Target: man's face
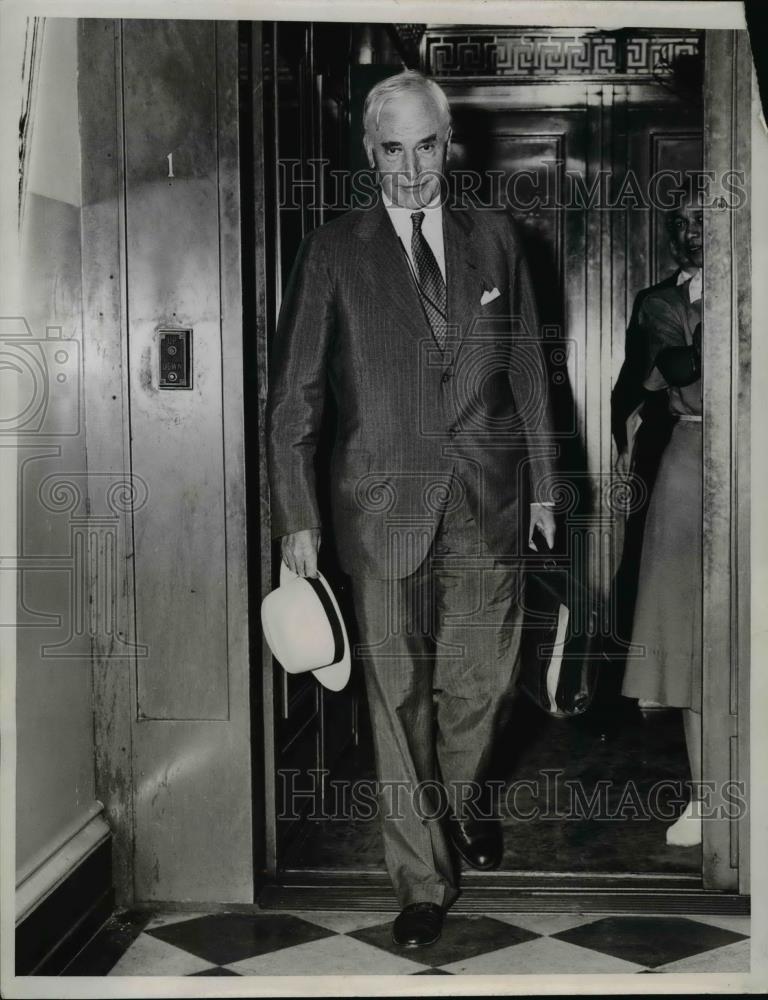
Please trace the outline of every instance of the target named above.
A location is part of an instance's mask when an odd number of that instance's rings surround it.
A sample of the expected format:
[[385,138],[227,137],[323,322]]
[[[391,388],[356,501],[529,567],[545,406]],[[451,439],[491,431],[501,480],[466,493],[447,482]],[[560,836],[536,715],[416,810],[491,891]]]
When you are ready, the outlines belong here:
[[370,166],[378,169],[382,190],[396,205],[414,210],[421,209],[439,194],[449,135],[434,101],[429,94],[407,92],[392,97],[386,101],[381,109],[378,125],[374,122],[370,133],[366,135],[366,146]]
[[700,269],[703,265],[703,213],[699,206],[692,204],[686,204],[675,213],[670,222],[670,244],[673,255],[680,266],[687,270]]

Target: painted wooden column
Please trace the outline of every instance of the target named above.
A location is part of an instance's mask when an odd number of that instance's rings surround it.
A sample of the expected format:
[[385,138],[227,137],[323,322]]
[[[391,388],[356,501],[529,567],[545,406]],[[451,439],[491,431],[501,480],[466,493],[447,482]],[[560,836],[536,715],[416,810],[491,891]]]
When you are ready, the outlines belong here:
[[[87,175],[84,233],[85,331],[89,473],[94,497],[116,477],[123,483],[120,496],[110,495],[127,522],[117,541],[116,639],[97,634],[94,649],[97,779],[116,838],[116,878],[122,901],[252,902],[253,854],[247,570],[238,96],[238,27],[237,22],[129,20],[117,23],[86,21],[81,30],[81,115]],[[192,330],[191,387],[167,390],[160,385],[159,346],[161,329]]]
[[[703,874],[704,888],[735,891],[740,888],[739,870],[748,864],[747,820],[730,810],[723,789],[727,782],[744,782],[747,777],[749,610],[749,350],[750,338],[749,293],[750,281],[749,200],[739,207],[704,210],[705,257],[702,324],[703,332],[704,485],[703,498],[703,781],[715,782],[714,808],[724,810],[719,821],[704,823]],[[714,172],[714,197],[728,196],[723,180],[728,171],[740,171],[747,191],[749,186],[749,122],[751,67],[746,33],[713,30],[706,35],[704,102],[704,170]],[[742,871],[741,888],[744,892],[745,875]]]

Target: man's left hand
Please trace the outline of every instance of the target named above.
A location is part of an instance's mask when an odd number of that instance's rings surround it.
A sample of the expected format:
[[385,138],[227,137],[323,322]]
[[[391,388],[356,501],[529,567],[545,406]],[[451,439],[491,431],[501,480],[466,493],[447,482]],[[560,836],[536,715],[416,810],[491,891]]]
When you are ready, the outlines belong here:
[[538,527],[544,536],[550,550],[554,547],[556,527],[555,517],[551,508],[537,503],[531,504],[529,533],[528,542],[530,548],[536,550],[533,541],[534,530]]

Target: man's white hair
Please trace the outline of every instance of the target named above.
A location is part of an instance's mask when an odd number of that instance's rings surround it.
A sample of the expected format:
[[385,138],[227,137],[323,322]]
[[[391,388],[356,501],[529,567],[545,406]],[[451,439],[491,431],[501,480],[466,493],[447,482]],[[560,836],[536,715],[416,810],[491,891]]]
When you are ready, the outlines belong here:
[[442,125],[446,132],[450,126],[451,116],[449,102],[442,88],[431,79],[415,70],[406,70],[386,78],[373,86],[366,98],[363,110],[363,118],[364,136],[367,143],[371,142],[374,131],[378,128],[381,113],[385,103],[389,100],[403,93],[417,93],[428,94],[433,100],[439,112]]

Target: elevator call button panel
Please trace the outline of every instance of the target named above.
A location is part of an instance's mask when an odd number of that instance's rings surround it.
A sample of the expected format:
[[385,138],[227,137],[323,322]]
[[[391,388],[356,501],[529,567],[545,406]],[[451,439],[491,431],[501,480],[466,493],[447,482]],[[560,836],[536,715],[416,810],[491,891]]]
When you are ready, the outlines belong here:
[[159,388],[164,389],[192,389],[192,329],[160,329],[158,333],[159,341]]

